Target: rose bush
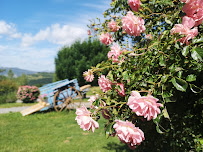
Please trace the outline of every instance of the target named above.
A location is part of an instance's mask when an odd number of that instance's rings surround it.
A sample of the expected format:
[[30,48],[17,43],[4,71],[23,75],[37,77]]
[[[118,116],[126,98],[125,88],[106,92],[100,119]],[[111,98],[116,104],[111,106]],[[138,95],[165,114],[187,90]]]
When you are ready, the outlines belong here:
[[21,100],[25,103],[31,103],[38,99],[39,93],[40,95],[40,91],[39,91],[38,87],[34,86],[20,86],[17,93],[17,98]]
[[[202,100],[202,91],[203,87],[202,82],[202,64],[203,40],[202,11],[203,9],[202,0],[164,0],[160,1],[156,0],[116,0],[111,2],[111,7],[104,12],[105,23],[91,23],[89,27],[92,32],[91,38],[99,37],[102,43],[108,45],[111,49],[108,54],[109,61],[103,62],[91,68],[91,74],[99,76],[98,83],[103,93],[97,98],[91,101],[94,109],[91,113],[91,118],[97,120],[100,111],[106,120],[105,131],[107,137],[117,135],[121,141],[125,143],[132,149],[136,149],[136,151],[152,151],[150,152],[164,151],[168,152],[175,151],[200,151],[201,147],[199,140],[202,136],[203,121]],[[115,24],[121,28],[112,32],[112,27],[108,25],[113,21],[117,23]],[[139,129],[134,128],[139,127]]]

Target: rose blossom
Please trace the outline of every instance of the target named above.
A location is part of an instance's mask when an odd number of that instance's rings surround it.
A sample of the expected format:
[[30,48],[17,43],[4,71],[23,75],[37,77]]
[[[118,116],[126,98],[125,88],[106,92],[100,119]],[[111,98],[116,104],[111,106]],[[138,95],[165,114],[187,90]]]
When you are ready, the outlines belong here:
[[115,123],[113,127],[115,130],[117,135],[120,140],[121,141],[127,144],[128,144],[128,145],[131,149],[135,149],[136,147],[136,145],[140,145],[141,143],[144,139],[144,135],[143,131],[138,128],[140,127],[135,127],[135,125],[127,120],[128,121],[115,120],[116,123]]
[[135,16],[133,12],[130,11],[126,13],[128,14],[122,18],[122,27],[126,32],[128,34],[131,36],[140,36],[141,32],[144,32],[145,31],[144,20],[140,17]]
[[161,105],[161,107],[164,106],[160,103],[157,103],[158,99],[157,99],[150,95],[146,96],[141,96],[139,92],[135,91],[132,91],[131,95],[128,100],[127,104],[132,110],[132,111],[136,113],[136,115],[140,116],[144,116],[145,119],[146,117],[148,121],[152,119],[152,118],[155,119],[160,112],[161,112],[159,108]]
[[94,80],[94,76],[92,70],[88,69],[88,71],[83,72],[83,76],[84,76],[86,81],[91,82]]
[[115,62],[113,63],[118,62],[118,59],[119,57],[122,53],[122,51],[120,51],[120,47],[116,44],[115,44],[111,47],[111,51],[108,52],[108,58],[111,59],[112,57],[112,62]]
[[179,0],[184,3],[188,3],[192,0]]
[[116,22],[112,19],[110,20],[112,21],[108,23],[108,26],[112,32],[115,32],[119,30],[120,26],[118,26]]
[[182,22],[182,24],[175,24],[175,28],[174,26],[171,30],[171,33],[172,35],[176,33],[182,34],[187,36],[185,37],[184,37],[176,41],[179,41],[184,44],[185,42],[187,46],[189,43],[188,41],[198,35],[198,31],[197,27],[196,27],[192,29],[191,28],[195,25],[195,21],[191,18],[187,16],[184,16]]
[[195,25],[193,26],[197,26],[201,24],[203,20],[203,0],[183,0],[181,1],[187,3],[184,5],[182,9],[183,9],[183,10],[187,15],[189,17],[193,18],[195,22]]
[[[194,19],[195,23],[194,27],[195,26],[199,26],[198,25],[202,24],[203,20],[203,7],[202,9],[197,12],[197,13],[192,15],[188,15],[188,17],[190,17]],[[203,5],[203,4],[202,3],[202,5]]]
[[87,31],[89,36],[90,34],[91,36],[91,31],[90,30]]
[[[92,96],[87,100],[91,103],[90,109],[91,108],[92,110],[94,107],[92,104],[92,103],[98,99],[99,98],[99,94],[96,94],[96,96]],[[95,108],[97,108],[96,106]]]
[[112,43],[113,41],[113,39],[109,33],[108,32],[104,34],[104,33],[101,34],[100,39],[100,40],[103,44],[108,45]]
[[117,90],[120,96],[124,97],[125,95],[125,89],[123,83],[117,83],[117,87],[118,89]]
[[87,110],[87,109],[84,105],[80,108],[77,108],[76,111],[76,115],[77,115],[75,119],[75,121],[76,119],[79,126],[80,124],[80,129],[81,127],[84,131],[86,130],[88,131],[92,129],[92,132],[94,132],[95,128],[99,128],[99,126],[98,122],[97,122],[91,118],[91,112]]
[[186,1],[187,3],[183,6],[182,10],[188,15],[192,15],[196,13],[202,9],[203,9],[203,0],[189,0],[191,1]]
[[140,0],[128,0],[128,4],[129,4],[132,10],[138,12],[139,8],[140,8],[140,4],[141,4]]
[[106,79],[104,75],[101,75],[98,80],[98,83],[100,87],[103,92],[106,92],[111,89],[112,82],[107,78]]

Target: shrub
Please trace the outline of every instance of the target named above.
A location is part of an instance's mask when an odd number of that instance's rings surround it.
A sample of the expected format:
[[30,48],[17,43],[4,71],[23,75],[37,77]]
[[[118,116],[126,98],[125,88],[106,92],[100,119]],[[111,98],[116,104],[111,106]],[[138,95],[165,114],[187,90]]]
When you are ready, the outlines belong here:
[[[114,0],[111,4],[111,8],[104,12],[105,22],[100,23],[90,23],[91,31],[96,28],[95,34],[99,36],[102,43],[110,46],[111,50],[108,54],[109,61],[98,64],[87,71],[84,76],[87,81],[91,80],[96,75],[100,76],[98,82],[103,93],[91,100],[94,112],[89,111],[83,107],[76,110],[77,115],[76,119],[78,123],[83,130],[93,130],[99,126],[96,121],[99,119],[99,111],[106,118],[105,131],[107,137],[117,135],[119,139],[137,152],[176,152],[201,151],[200,144],[197,139],[202,138],[203,118],[203,113],[202,109],[203,103],[202,84],[203,39],[202,35],[203,29],[201,16],[203,9],[203,5],[200,4],[201,0],[193,0],[189,1],[181,0],[120,0]],[[112,19],[117,23],[113,24],[120,29],[114,30],[111,29]],[[107,75],[104,74],[105,70],[109,71]],[[116,43],[112,44],[112,38]],[[102,33],[110,33],[105,35]]]
[[14,80],[4,79],[0,81],[0,103],[13,102],[17,101],[16,100],[16,95],[15,97],[17,90],[17,85],[15,81]]
[[38,97],[40,93],[39,89],[35,86],[20,86],[17,93],[17,98],[21,100],[25,103],[31,103],[35,101]]

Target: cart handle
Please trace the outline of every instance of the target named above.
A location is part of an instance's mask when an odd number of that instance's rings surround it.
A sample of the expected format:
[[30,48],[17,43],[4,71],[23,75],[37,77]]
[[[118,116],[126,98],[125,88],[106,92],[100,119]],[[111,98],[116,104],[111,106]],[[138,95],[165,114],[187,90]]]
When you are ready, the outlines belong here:
[[80,91],[82,91],[86,89],[91,87],[91,85],[85,85],[81,87],[80,86]]

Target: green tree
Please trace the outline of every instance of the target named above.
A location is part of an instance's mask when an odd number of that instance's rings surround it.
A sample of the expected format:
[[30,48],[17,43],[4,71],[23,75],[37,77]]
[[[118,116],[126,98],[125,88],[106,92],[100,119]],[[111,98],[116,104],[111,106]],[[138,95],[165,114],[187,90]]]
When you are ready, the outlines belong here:
[[[0,76],[0,80],[5,79],[5,76],[1,75]],[[4,72],[5,70],[4,69],[0,69],[0,73]]]
[[10,68],[7,74],[8,75],[8,79],[10,79],[10,80],[14,78],[14,74],[12,70]]
[[28,84],[28,80],[27,76],[23,73],[20,77],[16,78],[17,83],[21,86],[26,85]]
[[[55,59],[55,65],[56,69],[55,76],[55,80],[69,79],[70,80],[76,78],[78,79],[79,85],[83,85],[86,84],[86,83],[83,76],[83,72],[90,68],[91,66],[95,66],[98,63],[102,61],[107,60],[107,52],[110,50],[105,45],[101,44],[99,40],[95,39],[94,40],[90,40],[82,42],[78,41],[77,41],[69,47],[65,47],[61,49],[58,53],[56,58]],[[97,81],[93,81],[92,85],[97,85]]]

